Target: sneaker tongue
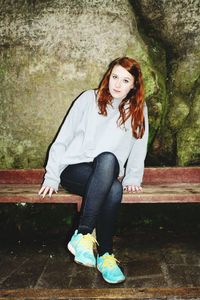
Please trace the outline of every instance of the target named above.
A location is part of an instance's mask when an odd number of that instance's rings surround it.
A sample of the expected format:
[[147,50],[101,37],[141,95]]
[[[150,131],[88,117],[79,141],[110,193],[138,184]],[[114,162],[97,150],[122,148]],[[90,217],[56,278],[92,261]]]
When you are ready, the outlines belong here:
[[103,256],[104,261],[103,262],[103,266],[106,267],[112,268],[116,266],[116,260],[113,254],[111,256],[109,253],[105,253]]
[[113,256],[113,253],[112,255],[107,252],[101,257]]

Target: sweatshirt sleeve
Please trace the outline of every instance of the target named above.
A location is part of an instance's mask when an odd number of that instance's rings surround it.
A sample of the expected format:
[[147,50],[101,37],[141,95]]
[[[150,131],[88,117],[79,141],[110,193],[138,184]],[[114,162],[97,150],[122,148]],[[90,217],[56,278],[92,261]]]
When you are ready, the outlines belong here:
[[74,103],[65,119],[57,136],[50,149],[47,163],[46,168],[46,172],[44,178],[43,186],[48,186],[54,188],[57,192],[60,181],[60,174],[62,171],[63,167],[61,164],[61,160],[70,142],[73,138],[75,130],[81,118],[84,111],[85,105],[85,101],[87,97],[87,92],[82,93]]
[[145,126],[145,131],[143,137],[140,139],[136,139],[136,140],[133,145],[128,159],[125,172],[125,176],[122,182],[123,186],[132,185],[140,186],[142,182],[144,170],[144,161],[146,156],[147,150],[148,136],[149,132],[148,113],[147,107],[145,102],[144,108]]

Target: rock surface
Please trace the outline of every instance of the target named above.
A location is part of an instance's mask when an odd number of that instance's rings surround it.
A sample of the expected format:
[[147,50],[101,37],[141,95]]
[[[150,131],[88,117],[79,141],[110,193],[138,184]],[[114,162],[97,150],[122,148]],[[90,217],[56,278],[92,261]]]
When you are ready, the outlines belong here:
[[162,123],[149,151],[150,162],[158,163],[182,165],[199,164],[200,160],[200,126],[198,114],[200,113],[199,101],[200,69],[200,2],[196,0],[187,1],[167,0],[156,1],[152,0],[143,0],[139,1],[131,1],[143,32],[150,38],[159,42],[164,47],[166,55],[167,76],[166,80],[167,100],[166,110]]
[[185,165],[198,163],[199,123],[197,115],[199,110],[199,73],[200,68],[199,37],[199,6],[198,1],[190,1],[188,5],[184,5],[179,1],[121,1],[117,0],[111,1],[88,0],[80,1],[32,1],[20,0],[16,2],[10,1],[0,1],[1,6],[0,21],[0,101],[1,105],[0,116],[0,154],[1,166],[5,168],[34,168],[42,166],[46,155],[47,147],[52,141],[62,121],[71,102],[84,90],[97,87],[100,80],[110,61],[120,56],[128,55],[134,57],[141,65],[145,83],[146,100],[149,108],[150,130],[148,164],[172,164]]

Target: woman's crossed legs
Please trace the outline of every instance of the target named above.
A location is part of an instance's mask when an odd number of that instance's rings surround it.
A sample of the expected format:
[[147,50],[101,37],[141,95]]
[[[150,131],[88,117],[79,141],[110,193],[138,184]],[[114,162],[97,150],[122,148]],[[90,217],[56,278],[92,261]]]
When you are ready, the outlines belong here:
[[92,233],[93,229],[96,228],[96,232],[97,240],[99,245],[98,250],[100,256],[107,252],[111,254],[113,253],[112,244],[114,231],[117,214],[122,197],[123,190],[121,182],[117,179],[119,172],[119,165],[116,156],[109,152],[103,152],[96,157],[93,162],[70,165],[61,173],[61,185],[70,192],[81,195],[83,198],[83,204],[78,231],[78,232],[83,234]]

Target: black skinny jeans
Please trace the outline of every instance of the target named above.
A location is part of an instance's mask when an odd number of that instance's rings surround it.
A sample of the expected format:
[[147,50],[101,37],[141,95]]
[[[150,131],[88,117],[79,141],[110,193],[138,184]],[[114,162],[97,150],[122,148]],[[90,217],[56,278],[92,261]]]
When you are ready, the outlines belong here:
[[121,202],[123,191],[122,184],[117,178],[119,174],[119,164],[115,155],[110,152],[103,152],[96,157],[93,162],[75,164],[67,166],[61,174],[61,184],[67,191],[83,196],[83,204],[78,231],[78,232],[84,234],[91,233],[96,226],[96,233],[98,244],[99,242],[98,251],[100,256],[106,252],[113,253],[113,237],[116,219],[119,207]]

